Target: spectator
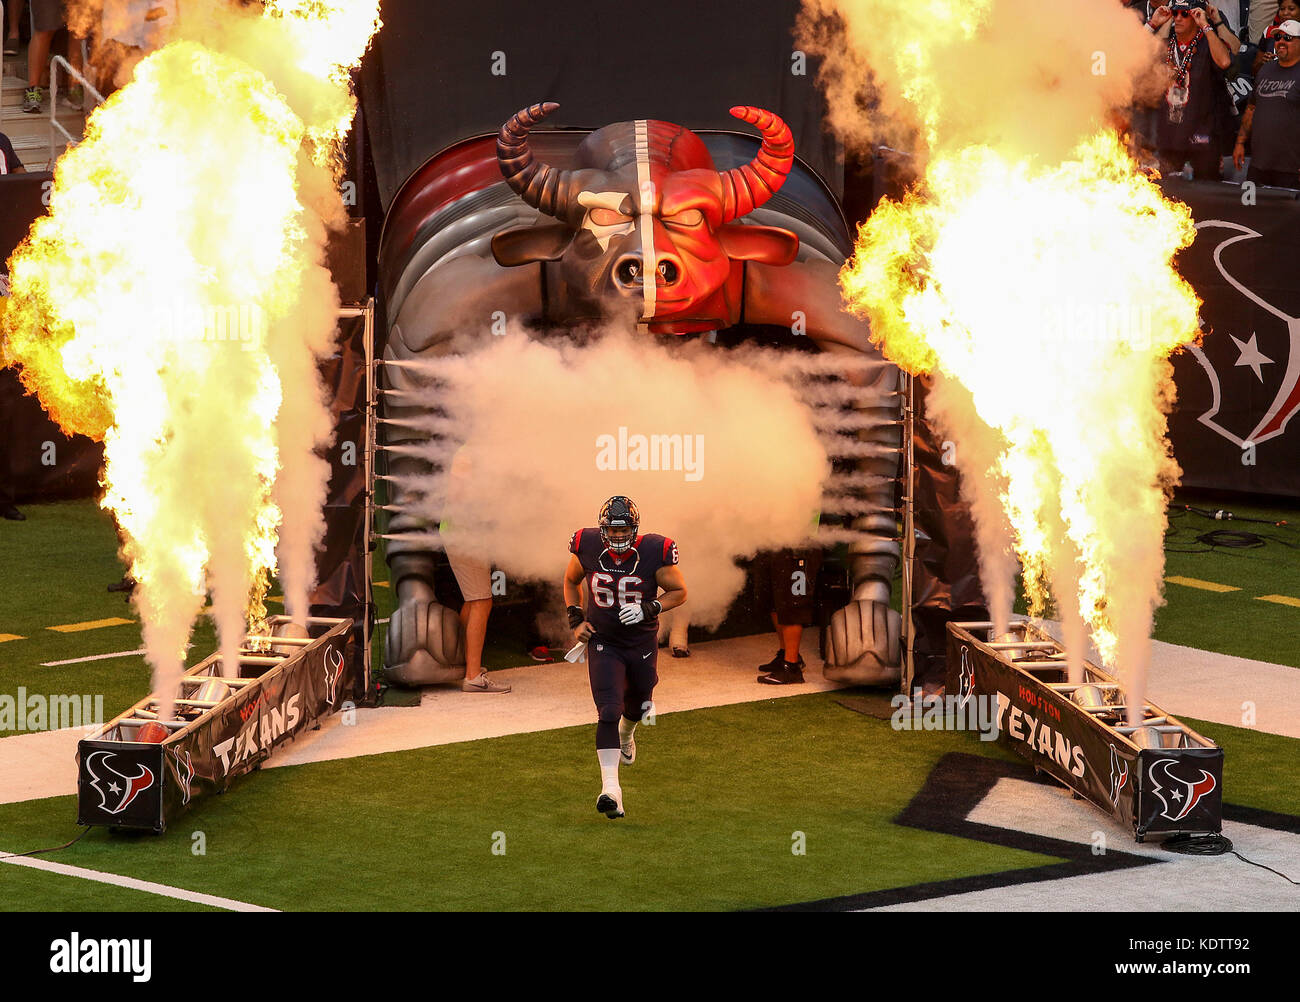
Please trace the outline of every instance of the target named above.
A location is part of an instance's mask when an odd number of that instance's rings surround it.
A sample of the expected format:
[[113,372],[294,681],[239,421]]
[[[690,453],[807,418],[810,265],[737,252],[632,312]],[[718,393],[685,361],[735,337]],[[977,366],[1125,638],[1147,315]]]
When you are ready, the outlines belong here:
[[[4,133],[0,133],[0,174],[25,173],[25,168],[17,156],[10,140]],[[6,275],[5,291],[1,294],[7,296],[7,277]]]
[[758,682],[769,684],[799,684],[804,682],[803,671],[805,664],[800,651],[803,630],[815,622],[815,586],[822,559],[821,550],[812,548],[776,551],[760,554],[754,564],[756,594],[759,600],[772,602],[771,617],[779,642],[778,650],[773,660],[759,667]]
[[1158,8],[1147,25],[1155,32],[1172,20],[1173,28],[1167,40],[1165,60],[1171,71],[1169,86],[1158,109],[1156,152],[1162,171],[1177,172],[1188,162],[1196,179],[1221,179],[1220,157],[1232,134],[1232,111],[1223,73],[1232,65],[1232,53],[1216,29],[1223,23],[1216,13],[1209,15],[1204,0],[1175,0],[1171,4]]
[[18,55],[20,48],[20,21],[24,6],[24,0],[9,0],[6,6],[8,17],[8,29],[3,52],[6,57]]
[[[490,680],[482,664],[482,656],[492,604],[491,568],[488,563],[471,555],[458,545],[455,528],[444,521],[440,529],[446,553],[463,597],[460,619],[465,632],[466,652],[466,672],[461,691],[479,693],[505,693],[511,691],[511,686]],[[449,495],[454,499],[464,491],[472,472],[469,446],[462,446],[452,459],[448,480]]]
[[1251,0],[1249,11],[1249,18],[1245,38],[1250,39],[1260,39],[1270,24],[1280,23],[1281,19],[1277,18],[1280,6],[1279,0]]
[[1275,58],[1274,34],[1281,23],[1288,20],[1300,20],[1300,0],[1282,0],[1277,9],[1277,13],[1259,38],[1257,51],[1254,60],[1253,73],[1257,75],[1261,66]]
[[686,609],[680,608],[661,613],[658,640],[660,646],[670,645],[673,658],[685,658],[690,656],[688,641],[689,615]]
[[1248,179],[1258,184],[1300,189],[1300,20],[1288,20],[1280,24],[1273,33],[1277,59],[1262,66],[1241,125],[1233,155],[1234,164],[1240,168],[1244,163],[1246,142],[1251,142],[1252,158]]
[[[32,36],[28,52],[28,84],[22,107],[23,113],[37,113],[41,111],[46,89],[49,85],[51,48],[55,34],[65,26],[65,13],[63,0],[29,0],[32,20]],[[69,64],[80,72],[81,66],[80,41],[70,34],[67,53]],[[80,85],[71,85],[65,96],[67,105],[79,111],[84,101],[84,92]]]

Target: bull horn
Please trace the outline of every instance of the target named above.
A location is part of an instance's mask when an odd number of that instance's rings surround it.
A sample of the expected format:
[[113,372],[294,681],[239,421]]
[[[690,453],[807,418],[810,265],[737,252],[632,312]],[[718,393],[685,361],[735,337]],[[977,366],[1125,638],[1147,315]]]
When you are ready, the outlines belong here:
[[762,145],[757,155],[749,164],[720,173],[723,187],[723,222],[728,222],[746,214],[766,203],[783,184],[793,165],[794,147],[791,131],[784,121],[771,112],[752,107],[738,106],[730,109],[730,115],[757,127],[763,137]]
[[527,204],[550,216],[562,218],[566,215],[569,207],[566,181],[569,171],[557,169],[536,160],[530,148],[528,135],[531,128],[559,107],[557,103],[547,102],[533,105],[518,112],[501,127],[497,142],[497,152],[499,167],[507,183]]

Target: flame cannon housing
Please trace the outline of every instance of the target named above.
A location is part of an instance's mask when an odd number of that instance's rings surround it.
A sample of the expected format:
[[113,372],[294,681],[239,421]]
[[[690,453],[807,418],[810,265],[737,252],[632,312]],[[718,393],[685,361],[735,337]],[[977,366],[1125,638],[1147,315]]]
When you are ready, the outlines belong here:
[[1124,690],[1116,679],[1090,662],[1083,661],[1083,682],[1069,682],[1065,647],[1032,624],[1014,623],[1009,634],[994,639],[992,622],[948,623],[948,690],[961,701],[973,697],[996,698],[999,739],[1041,770],[1132,829],[1137,843],[1147,836],[1221,832],[1223,750],[1151,702],[1144,704],[1140,724],[1129,725]]
[[175,699],[177,721],[159,720],[159,694],[146,697],[78,744],[78,823],[163,832],[201,797],[227,790],[235,778],[259,767],[277,748],[340,707],[360,664],[350,619],[308,619],[308,637],[279,636],[293,626],[286,617],[271,617],[272,636],[249,637],[240,653],[238,677],[223,677],[218,653],[185,671]]

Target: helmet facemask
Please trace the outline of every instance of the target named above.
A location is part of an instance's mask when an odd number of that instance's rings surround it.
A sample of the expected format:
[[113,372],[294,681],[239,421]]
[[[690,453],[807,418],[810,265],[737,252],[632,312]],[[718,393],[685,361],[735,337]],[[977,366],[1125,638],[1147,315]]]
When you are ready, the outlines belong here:
[[639,514],[634,503],[623,497],[615,497],[608,500],[602,508],[599,521],[600,538],[608,550],[616,554],[622,554],[631,550],[635,543],[639,521]]

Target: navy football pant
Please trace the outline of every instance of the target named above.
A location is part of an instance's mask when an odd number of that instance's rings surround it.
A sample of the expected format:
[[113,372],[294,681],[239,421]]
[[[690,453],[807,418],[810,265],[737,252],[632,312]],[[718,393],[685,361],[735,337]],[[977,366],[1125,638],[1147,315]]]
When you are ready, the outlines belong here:
[[649,706],[653,689],[658,680],[656,668],[658,651],[655,634],[651,632],[645,641],[629,647],[617,646],[593,637],[587,648],[588,673],[593,697],[598,713],[596,749],[620,747],[618,726],[620,716],[639,723]]

